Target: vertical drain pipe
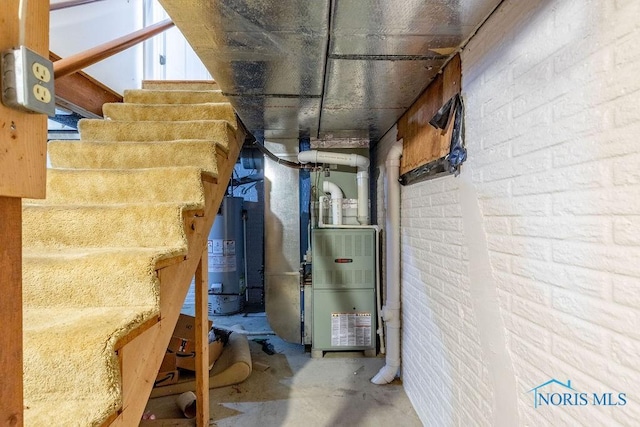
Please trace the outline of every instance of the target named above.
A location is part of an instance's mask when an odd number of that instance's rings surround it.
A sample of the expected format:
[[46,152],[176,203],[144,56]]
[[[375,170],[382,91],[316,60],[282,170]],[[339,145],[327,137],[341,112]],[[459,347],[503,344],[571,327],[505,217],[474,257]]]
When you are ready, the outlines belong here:
[[385,164],[387,176],[386,185],[386,217],[385,221],[386,241],[386,302],[382,310],[383,317],[386,327],[387,346],[386,363],[370,381],[375,384],[387,384],[394,380],[400,367],[400,237],[400,191],[399,176],[400,158],[402,154],[402,142],[398,141],[392,147],[387,156]]
[[247,303],[249,302],[248,287],[248,271],[247,248],[247,226],[248,214],[246,210],[242,210],[243,228],[243,246],[244,268],[244,274],[245,296],[245,302]]
[[367,225],[370,223],[369,208],[369,174],[368,170],[369,160],[365,158],[366,162],[361,162],[367,166],[358,166],[356,177],[357,181],[357,196],[358,200],[357,205],[357,221],[362,225]]

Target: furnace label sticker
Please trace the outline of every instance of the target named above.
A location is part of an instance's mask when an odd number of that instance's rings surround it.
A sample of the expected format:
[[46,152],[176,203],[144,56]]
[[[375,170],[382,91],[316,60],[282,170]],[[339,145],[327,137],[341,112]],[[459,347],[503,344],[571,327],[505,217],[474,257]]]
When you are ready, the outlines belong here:
[[372,319],[371,313],[331,313],[331,346],[356,347],[367,347],[372,345],[371,335]]

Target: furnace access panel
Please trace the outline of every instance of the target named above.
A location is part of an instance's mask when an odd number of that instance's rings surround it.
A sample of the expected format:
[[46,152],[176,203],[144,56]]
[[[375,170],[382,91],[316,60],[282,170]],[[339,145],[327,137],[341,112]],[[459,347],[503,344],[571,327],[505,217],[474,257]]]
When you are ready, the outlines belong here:
[[365,350],[368,355],[375,352],[376,345],[375,334],[376,329],[375,242],[375,231],[371,229],[315,229],[312,236],[313,244],[312,279],[313,295],[312,356],[321,356],[321,351]]

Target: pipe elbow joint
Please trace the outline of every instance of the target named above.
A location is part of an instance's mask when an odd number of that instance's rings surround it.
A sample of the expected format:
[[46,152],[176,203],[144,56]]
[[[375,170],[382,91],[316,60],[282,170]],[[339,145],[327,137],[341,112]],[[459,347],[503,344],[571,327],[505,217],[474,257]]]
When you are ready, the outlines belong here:
[[399,367],[399,365],[386,364],[386,365],[382,367],[378,373],[371,379],[371,382],[378,385],[387,384],[393,381],[397,375]]
[[323,192],[328,193],[331,195],[331,199],[335,200],[336,199],[342,199],[343,195],[342,191],[338,185],[332,182],[325,180],[323,183]]
[[400,166],[400,159],[402,156],[403,151],[403,147],[402,142],[397,141],[391,148],[387,155],[385,163],[387,167],[396,167],[396,168]]

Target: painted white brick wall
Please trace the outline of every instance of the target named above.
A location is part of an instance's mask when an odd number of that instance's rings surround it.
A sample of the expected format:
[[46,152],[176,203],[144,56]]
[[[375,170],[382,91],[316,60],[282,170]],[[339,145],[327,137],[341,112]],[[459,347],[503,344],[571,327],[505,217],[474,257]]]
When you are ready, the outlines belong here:
[[[492,392],[486,366],[482,362],[479,336],[470,291],[470,281],[467,275],[467,250],[459,201],[458,180],[448,177],[401,188],[402,300],[402,375],[405,389],[424,425],[447,426],[491,425],[492,417]],[[396,131],[394,127],[377,146],[376,157],[378,166],[384,165],[387,151],[396,138]],[[383,188],[378,185],[378,223],[384,225]]]
[[[462,55],[463,87],[467,111],[468,169],[479,195],[495,282],[501,294],[501,309],[516,379],[520,420],[522,425],[566,424],[601,425],[637,425],[640,415],[640,300],[640,154],[638,135],[640,128],[640,44],[640,1],[585,2],[578,0],[538,1],[506,1],[468,44]],[[527,390],[550,379],[572,380],[573,387],[582,392],[626,392],[629,403],[623,407],[533,407],[533,397]]]
[[[468,159],[460,178],[446,177],[402,188],[402,212],[403,380],[408,395],[425,425],[490,425],[495,423],[495,378],[512,377],[520,425],[638,425],[640,414],[640,23],[640,2],[632,0],[585,1],[581,0],[506,0],[471,40],[462,53],[463,90],[466,106]],[[497,293],[508,354],[513,369],[495,370],[482,351],[483,327],[474,299],[473,271],[466,273],[470,257],[469,227],[460,211],[469,194],[460,190],[462,182],[472,183],[479,204],[491,268],[492,285]],[[533,395],[528,390],[550,379],[569,380],[578,392],[625,392],[628,402],[625,406],[533,407]],[[376,148],[379,165],[396,133],[392,130]]]

